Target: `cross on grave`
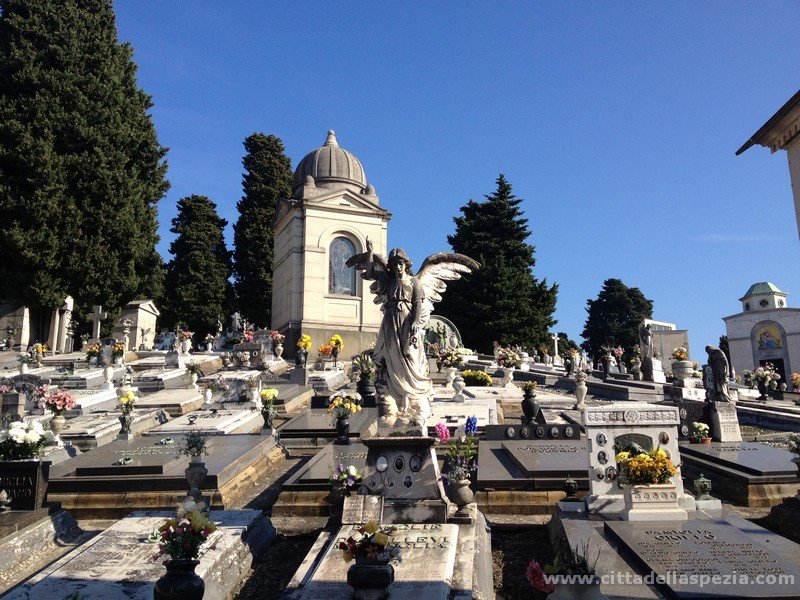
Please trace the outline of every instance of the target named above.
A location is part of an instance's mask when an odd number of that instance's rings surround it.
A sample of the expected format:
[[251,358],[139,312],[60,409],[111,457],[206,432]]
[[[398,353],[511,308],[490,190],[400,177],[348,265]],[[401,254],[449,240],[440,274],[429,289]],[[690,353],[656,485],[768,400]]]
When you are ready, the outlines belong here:
[[106,319],[108,317],[108,313],[102,311],[102,305],[95,305],[93,308],[94,311],[91,315],[89,320],[91,320],[93,324],[92,327],[92,339],[96,340],[100,338],[100,333],[101,321]]
[[558,335],[554,333],[555,334],[551,334],[551,338],[553,339],[554,345],[554,351],[553,355],[554,357],[559,355],[558,350]]

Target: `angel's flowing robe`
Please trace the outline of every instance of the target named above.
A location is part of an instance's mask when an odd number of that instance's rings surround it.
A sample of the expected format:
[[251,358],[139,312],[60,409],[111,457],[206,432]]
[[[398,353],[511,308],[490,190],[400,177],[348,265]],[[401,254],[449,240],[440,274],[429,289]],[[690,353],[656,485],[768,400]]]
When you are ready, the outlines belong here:
[[424,292],[416,277],[397,278],[394,274],[383,271],[374,273],[375,283],[370,287],[373,292],[385,298],[382,308],[383,316],[374,351],[374,358],[378,366],[376,385],[378,394],[391,396],[403,410],[406,406],[406,400],[433,398],[433,386],[429,376],[429,365],[425,352],[420,330],[412,336],[412,327],[416,320],[424,300]]

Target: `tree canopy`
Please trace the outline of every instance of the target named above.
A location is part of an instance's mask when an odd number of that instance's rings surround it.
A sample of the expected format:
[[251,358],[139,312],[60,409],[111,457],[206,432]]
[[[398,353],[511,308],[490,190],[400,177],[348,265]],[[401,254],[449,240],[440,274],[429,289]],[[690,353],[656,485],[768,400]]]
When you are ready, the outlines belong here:
[[622,346],[627,356],[631,356],[633,348],[639,342],[638,329],[643,319],[652,317],[653,302],[645,297],[639,288],[626,286],[620,279],[611,278],[604,281],[603,286],[596,299],[587,300],[588,317],[581,335],[585,340],[580,346],[595,358],[601,355],[601,346]]
[[157,241],[157,203],[167,191],[165,149],[159,145],[149,113],[152,99],[137,86],[131,46],[118,43],[114,14],[109,0],[0,0],[0,223],[0,295],[15,298],[34,308],[49,309],[59,307],[67,294],[75,298],[78,323],[94,303],[113,309],[137,297],[156,297],[163,279],[162,261],[155,249]]
[[548,287],[546,279],[539,281],[531,272],[536,263],[534,247],[526,242],[532,233],[520,207],[522,200],[513,195],[511,186],[501,173],[496,181],[497,189],[482,202],[471,200],[459,210],[463,214],[454,218],[456,232],[447,238],[454,252],[465,254],[481,263],[481,269],[449,284],[447,292],[436,311],[449,318],[458,326],[466,346],[488,352],[494,339],[506,344],[530,345],[548,342],[548,331],[555,323],[553,317],[557,295],[557,284]]
[[254,133],[244,140],[246,153],[243,159],[245,171],[243,178],[243,196],[237,204],[239,216],[234,226],[234,273],[238,307],[244,318],[261,327],[269,327],[271,322],[272,275],[274,260],[273,235],[272,224],[278,199],[291,197],[293,175],[289,158],[285,155],[282,141],[277,136]]
[[171,232],[178,235],[170,245],[169,252],[173,257],[167,265],[163,317],[163,323],[173,327],[179,323],[200,337],[216,332],[218,319],[225,322],[229,310],[232,294],[229,278],[231,274],[231,254],[225,246],[223,231],[228,222],[218,215],[215,204],[205,196],[194,195],[178,200],[178,215],[172,221]]

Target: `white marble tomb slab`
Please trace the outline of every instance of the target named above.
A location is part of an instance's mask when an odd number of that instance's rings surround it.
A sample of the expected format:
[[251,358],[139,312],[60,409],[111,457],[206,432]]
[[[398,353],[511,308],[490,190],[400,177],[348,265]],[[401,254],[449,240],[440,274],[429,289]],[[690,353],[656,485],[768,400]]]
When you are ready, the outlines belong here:
[[[175,514],[165,512],[135,512],[115,523],[109,528],[43,570],[5,596],[5,600],[27,600],[62,599],[79,590],[81,600],[152,600],[154,582],[165,573],[162,558],[156,559],[158,545],[145,542],[147,535]],[[210,586],[216,587],[213,593],[220,593],[217,584],[223,570],[229,570],[236,557],[248,555],[239,548],[246,545],[242,538],[247,530],[262,519],[261,511],[250,510],[211,511],[210,517],[217,525],[217,530],[209,538],[210,544],[201,550],[200,563],[194,571],[207,581],[207,598]]]
[[179,416],[199,409],[204,400],[202,393],[193,388],[189,389],[179,388],[174,389],[166,389],[144,396],[137,401],[136,406],[140,408],[163,409],[172,416]]
[[76,399],[79,413],[85,415],[94,412],[114,410],[118,404],[116,389],[89,390],[75,389],[70,391]]
[[[458,537],[458,526],[451,524],[409,524],[392,526],[397,529],[390,534],[390,541],[402,545],[402,562],[394,566],[395,580],[388,590],[391,600],[445,600],[449,598],[456,556]],[[337,548],[339,541],[345,541],[358,525],[349,525],[341,528],[299,596],[300,600],[351,600],[353,591],[346,581],[348,565],[342,558],[342,551]]]
[[185,434],[195,431],[211,435],[222,435],[232,433],[239,433],[252,432],[260,428],[263,424],[263,418],[259,411],[243,409],[237,410],[202,411],[196,411],[182,416],[150,430],[143,435],[165,437]]

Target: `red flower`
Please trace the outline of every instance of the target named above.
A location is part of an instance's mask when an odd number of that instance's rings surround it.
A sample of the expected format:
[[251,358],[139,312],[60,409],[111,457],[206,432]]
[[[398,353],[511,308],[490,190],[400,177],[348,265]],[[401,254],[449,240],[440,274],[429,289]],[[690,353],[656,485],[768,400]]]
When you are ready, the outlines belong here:
[[555,584],[546,582],[544,578],[544,574],[542,569],[536,560],[532,560],[527,569],[526,576],[529,581],[531,586],[536,590],[543,593],[548,594],[554,591],[555,587]]

